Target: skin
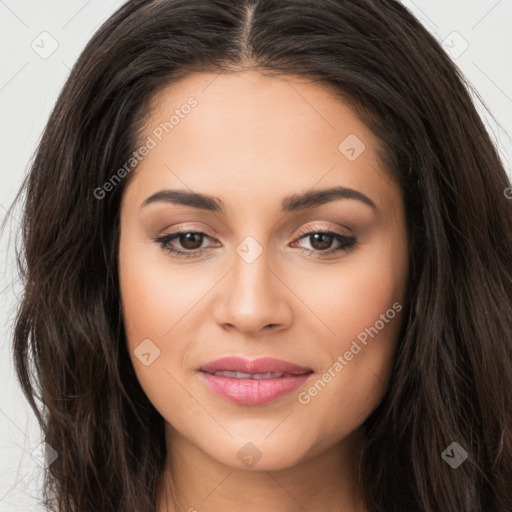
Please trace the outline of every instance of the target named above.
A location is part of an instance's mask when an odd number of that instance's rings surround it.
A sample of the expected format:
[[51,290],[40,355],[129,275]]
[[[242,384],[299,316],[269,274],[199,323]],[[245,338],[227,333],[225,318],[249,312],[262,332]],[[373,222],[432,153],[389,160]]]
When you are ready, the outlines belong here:
[[[165,491],[171,481],[171,468],[178,469],[175,480],[183,511],[240,511],[298,511],[364,511],[356,473],[364,434],[362,424],[381,400],[388,384],[402,318],[399,312],[366,344],[306,405],[298,400],[298,393],[308,389],[348,350],[359,334],[377,322],[395,302],[404,305],[408,270],[408,252],[403,200],[399,186],[380,160],[379,142],[348,105],[333,97],[323,86],[295,77],[267,77],[253,71],[227,75],[195,74],[165,89],[156,96],[141,141],[193,95],[199,103],[140,162],[122,198],[119,260],[121,295],[129,351],[142,388],[166,422],[167,464],[159,497],[158,512],[175,510]],[[197,371],[201,364],[232,354],[250,359],[274,357],[314,369],[314,376],[300,389],[265,405],[240,405],[215,395],[201,380]],[[287,196],[337,186],[350,187],[374,201],[375,209],[357,199],[343,198],[301,211],[282,213],[280,204]],[[191,190],[220,198],[226,207],[221,213],[161,201],[140,207],[149,196],[163,189]],[[207,234],[196,239],[175,238],[171,245],[183,251],[201,247],[206,251],[191,259],[171,254],[152,239],[158,235],[175,233],[178,228]],[[302,228],[332,231],[357,238],[354,248],[322,256],[327,250],[341,247],[335,238],[323,242],[298,232]],[[365,150],[352,162],[337,147],[351,133],[365,143]],[[247,236],[253,237],[263,252],[250,264],[235,251]],[[133,352],[146,338],[161,352],[147,367]],[[241,450],[262,455],[254,466],[249,468],[236,456]]]

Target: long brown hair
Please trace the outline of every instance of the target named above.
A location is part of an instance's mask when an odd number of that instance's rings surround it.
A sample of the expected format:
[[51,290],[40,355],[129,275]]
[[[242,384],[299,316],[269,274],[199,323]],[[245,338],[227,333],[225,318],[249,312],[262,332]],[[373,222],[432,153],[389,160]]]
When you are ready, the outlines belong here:
[[[404,195],[411,256],[408,302],[390,385],[383,400],[365,423],[367,433],[360,474],[369,512],[512,511],[512,202],[504,193],[511,185],[499,157],[469,96],[467,83],[437,42],[401,4],[392,0],[130,0],[102,25],[78,59],[49,119],[29,173],[14,203],[23,197],[22,246],[17,259],[25,288],[16,319],[13,344],[17,376],[49,444],[59,455],[45,473],[45,502],[48,508],[65,512],[154,512],[159,482],[165,461],[164,420],[148,400],[138,382],[127,351],[121,314],[117,262],[120,199],[133,171],[101,198],[93,192],[111,179],[136,150],[151,99],[162,88],[197,71],[228,73],[250,69],[277,76],[281,74],[302,76],[322,84],[352,106],[383,143],[385,163],[398,178]],[[469,456],[457,469],[449,466],[441,454],[455,441]]]

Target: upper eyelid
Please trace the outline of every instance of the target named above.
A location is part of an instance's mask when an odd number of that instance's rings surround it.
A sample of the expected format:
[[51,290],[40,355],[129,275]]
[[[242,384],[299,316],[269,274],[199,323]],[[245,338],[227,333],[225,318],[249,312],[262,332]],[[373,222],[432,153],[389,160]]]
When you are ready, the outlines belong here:
[[[172,236],[182,234],[193,233],[197,233],[206,235],[210,238],[215,239],[217,237],[209,233],[209,231],[203,228],[198,228],[191,226],[184,227],[180,227],[168,233],[157,234],[152,238],[160,238],[168,236]],[[338,229],[330,227],[323,227],[311,226],[311,227],[299,229],[296,233],[300,235],[311,233],[322,232],[336,233],[337,234],[349,237],[351,234],[340,233],[341,230],[345,230],[351,232],[350,228],[339,226]]]

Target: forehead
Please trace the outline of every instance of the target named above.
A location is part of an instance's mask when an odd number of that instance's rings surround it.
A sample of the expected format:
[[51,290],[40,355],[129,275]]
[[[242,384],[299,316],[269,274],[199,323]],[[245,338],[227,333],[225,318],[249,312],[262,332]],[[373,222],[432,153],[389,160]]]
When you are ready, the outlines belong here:
[[386,201],[386,193],[396,193],[396,187],[381,161],[379,141],[357,116],[350,106],[321,85],[298,77],[273,77],[252,71],[232,74],[198,73],[165,87],[152,99],[150,111],[142,132],[141,142],[150,138],[154,146],[138,165],[135,178],[137,190],[143,188],[148,195],[158,187],[185,188],[233,197],[240,201],[259,198],[268,200],[270,191],[303,191],[316,187],[323,188],[336,185],[364,189],[367,194],[377,196],[376,203]]

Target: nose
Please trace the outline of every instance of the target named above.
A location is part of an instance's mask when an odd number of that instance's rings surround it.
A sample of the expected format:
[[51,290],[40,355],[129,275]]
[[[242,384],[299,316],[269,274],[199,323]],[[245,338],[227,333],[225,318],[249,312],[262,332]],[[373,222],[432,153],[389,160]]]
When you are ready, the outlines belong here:
[[285,280],[276,269],[270,267],[265,251],[254,261],[249,263],[236,254],[234,258],[234,267],[222,281],[220,292],[216,297],[215,306],[215,319],[218,325],[227,330],[236,330],[248,335],[267,334],[268,330],[276,331],[284,329],[290,325],[293,316],[292,305],[290,301],[293,295],[285,284]]

